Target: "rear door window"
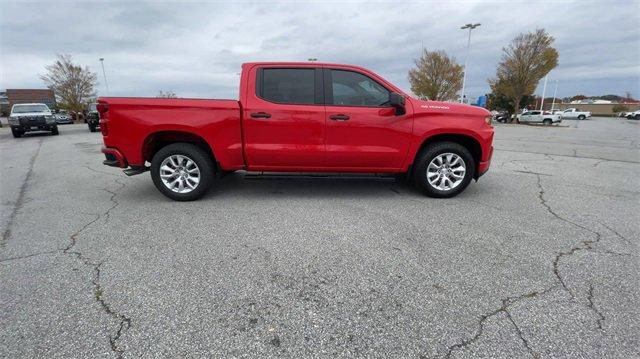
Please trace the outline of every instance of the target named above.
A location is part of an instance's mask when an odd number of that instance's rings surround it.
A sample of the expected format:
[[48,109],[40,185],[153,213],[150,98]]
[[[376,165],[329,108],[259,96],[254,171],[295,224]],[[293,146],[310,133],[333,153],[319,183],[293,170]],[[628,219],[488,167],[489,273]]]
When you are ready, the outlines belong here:
[[259,74],[258,97],[271,102],[283,104],[316,104],[315,83],[315,69],[311,68],[288,69],[274,68],[263,68]]

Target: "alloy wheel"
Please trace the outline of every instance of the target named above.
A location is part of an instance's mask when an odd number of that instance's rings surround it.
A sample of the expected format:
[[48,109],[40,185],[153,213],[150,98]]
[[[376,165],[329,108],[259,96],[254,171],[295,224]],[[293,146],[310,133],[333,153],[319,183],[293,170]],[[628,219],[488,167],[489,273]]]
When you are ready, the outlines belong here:
[[196,189],[200,181],[200,169],[194,161],[188,157],[183,155],[171,155],[163,160],[160,166],[160,177],[164,185],[171,191],[179,193],[188,193]]
[[455,153],[444,153],[435,157],[429,164],[427,168],[427,180],[430,186],[441,191],[446,191],[454,189],[463,182],[466,172],[466,165],[463,159]]

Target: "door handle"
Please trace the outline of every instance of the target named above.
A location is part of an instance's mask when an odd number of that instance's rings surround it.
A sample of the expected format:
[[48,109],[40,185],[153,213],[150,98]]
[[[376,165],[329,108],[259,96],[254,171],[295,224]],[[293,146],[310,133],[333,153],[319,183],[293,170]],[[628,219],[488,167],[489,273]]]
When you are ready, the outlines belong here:
[[344,121],[349,120],[350,117],[347,115],[341,114],[337,114],[335,115],[331,115],[328,117],[332,120],[339,121]]
[[252,113],[249,115],[253,118],[263,118],[267,119],[271,117],[272,116],[268,113],[264,112],[255,112],[257,113]]

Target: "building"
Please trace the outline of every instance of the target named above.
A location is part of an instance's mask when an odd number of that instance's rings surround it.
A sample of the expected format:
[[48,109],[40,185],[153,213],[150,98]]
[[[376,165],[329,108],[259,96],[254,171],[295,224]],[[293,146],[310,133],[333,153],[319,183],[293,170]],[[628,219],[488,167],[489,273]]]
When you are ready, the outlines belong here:
[[50,89],[7,89],[5,93],[8,103],[9,108],[15,104],[22,103],[42,103],[46,104],[49,108],[54,109],[56,108],[56,103],[54,91]]

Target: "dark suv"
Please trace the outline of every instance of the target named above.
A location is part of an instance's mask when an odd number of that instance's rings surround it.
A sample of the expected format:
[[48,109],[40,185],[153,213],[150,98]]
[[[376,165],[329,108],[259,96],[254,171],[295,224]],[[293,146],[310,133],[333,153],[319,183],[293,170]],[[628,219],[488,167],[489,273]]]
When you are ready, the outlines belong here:
[[100,128],[99,119],[99,114],[96,108],[96,104],[91,104],[89,107],[89,111],[87,115],[87,122],[90,132],[95,132]]
[[20,138],[24,133],[32,131],[50,131],[52,135],[58,135],[59,133],[56,120],[48,106],[42,103],[26,103],[24,104],[17,104],[13,105],[9,119],[9,124],[10,124],[13,137]]

